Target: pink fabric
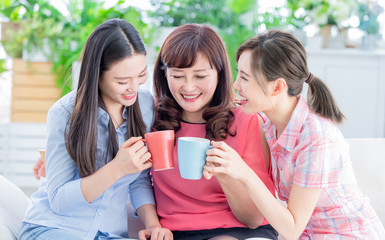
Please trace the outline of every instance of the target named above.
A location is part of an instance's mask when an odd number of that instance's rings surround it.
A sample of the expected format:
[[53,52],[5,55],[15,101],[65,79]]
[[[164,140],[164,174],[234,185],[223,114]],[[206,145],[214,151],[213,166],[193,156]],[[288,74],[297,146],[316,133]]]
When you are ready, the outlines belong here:
[[263,127],[271,150],[272,172],[274,183],[280,199],[287,202],[292,184],[307,188],[321,188],[321,195],[308,224],[300,239],[385,239],[385,233],[384,228],[371,206],[367,197],[363,195],[357,185],[350,159],[349,146],[336,125],[329,120],[312,113],[304,99],[300,98],[287,127],[277,140],[276,135],[276,128],[268,118]]
[[[174,149],[174,162],[175,168],[171,170],[159,171],[152,171],[153,177],[154,187],[157,205],[157,210],[162,226],[174,230],[198,230],[220,228],[247,227],[239,222],[232,213],[220,185],[215,177],[208,181],[203,177],[199,180],[187,180],[180,177],[178,165],[177,152],[177,144]],[[234,137],[228,136],[225,142],[236,150],[244,160],[258,175],[265,183],[272,193],[275,191],[272,183],[271,176],[267,171],[265,162],[260,144],[259,135],[259,127],[257,115],[245,115],[240,108],[234,109],[235,119],[231,129],[236,129],[237,133]],[[198,137],[205,138],[205,124],[193,124],[181,122],[181,128],[176,134],[176,139],[183,136]]]

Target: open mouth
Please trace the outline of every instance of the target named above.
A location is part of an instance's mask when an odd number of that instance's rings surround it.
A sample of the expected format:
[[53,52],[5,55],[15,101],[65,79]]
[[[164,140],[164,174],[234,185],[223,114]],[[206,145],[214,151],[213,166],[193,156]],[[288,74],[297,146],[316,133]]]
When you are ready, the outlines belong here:
[[242,105],[247,103],[248,102],[247,98],[243,96],[240,94],[239,94],[238,98],[240,102]]
[[128,94],[124,94],[120,95],[125,99],[128,100],[133,99],[136,95],[136,93],[132,93]]
[[200,94],[181,94],[181,95],[185,101],[191,102],[195,101],[200,97],[202,93],[198,93]]

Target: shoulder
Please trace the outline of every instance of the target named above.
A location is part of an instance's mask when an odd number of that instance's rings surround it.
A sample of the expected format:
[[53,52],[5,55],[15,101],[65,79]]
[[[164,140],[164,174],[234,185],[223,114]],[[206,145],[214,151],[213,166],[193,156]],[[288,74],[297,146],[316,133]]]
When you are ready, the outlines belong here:
[[152,108],[154,105],[154,98],[151,93],[147,90],[139,89],[138,94],[138,99],[141,109]]
[[72,113],[76,96],[76,91],[71,91],[71,92],[67,94],[54,103],[50,108],[48,114],[48,116],[53,115],[68,116]]
[[299,142],[307,143],[311,145],[317,144],[334,145],[338,142],[342,141],[344,138],[342,134],[335,123],[334,123],[329,119],[323,117],[311,112],[310,111],[307,117],[304,122],[303,127],[299,136]]
[[141,112],[143,120],[146,126],[146,130],[149,131],[154,121],[155,117],[155,109],[154,98],[151,93],[147,90],[139,89],[138,94],[138,99]]

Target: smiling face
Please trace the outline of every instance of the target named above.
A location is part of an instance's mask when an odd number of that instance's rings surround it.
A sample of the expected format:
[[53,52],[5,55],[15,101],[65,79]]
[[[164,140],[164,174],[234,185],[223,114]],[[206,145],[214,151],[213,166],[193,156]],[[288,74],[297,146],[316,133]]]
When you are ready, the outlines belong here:
[[99,85],[101,96],[108,109],[116,108],[126,106],[130,106],[134,104],[137,98],[137,93],[140,85],[146,82],[147,78],[147,70],[146,59],[144,54],[137,54],[125,58],[122,60],[112,64],[108,70],[104,72],[100,78]]
[[[260,86],[252,71],[251,66],[251,60],[252,54],[251,50],[245,50],[240,56],[238,62],[238,72],[236,80],[234,84],[234,89],[238,91],[239,95],[241,98],[242,110],[247,114],[249,114],[264,111],[270,107],[271,103],[265,90],[269,84],[266,82],[264,86]],[[262,78],[261,81],[265,81]]]
[[211,67],[207,58],[199,52],[195,63],[192,67],[186,68],[167,68],[166,73],[166,77],[168,82],[168,86],[173,97],[183,110],[182,116],[185,121],[199,123],[204,122],[202,115],[203,111],[207,108],[215,92],[218,82],[218,74],[216,69]]

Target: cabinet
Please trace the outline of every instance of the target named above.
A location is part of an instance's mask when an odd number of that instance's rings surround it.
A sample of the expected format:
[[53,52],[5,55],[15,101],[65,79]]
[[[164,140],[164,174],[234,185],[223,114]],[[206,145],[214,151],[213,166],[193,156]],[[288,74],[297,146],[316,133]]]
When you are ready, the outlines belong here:
[[357,49],[343,49],[339,50],[333,49],[321,49],[307,51],[308,57],[308,65],[311,72],[324,80],[331,90],[342,111],[347,118],[340,127],[342,132],[346,138],[385,138],[385,51],[364,51]]

